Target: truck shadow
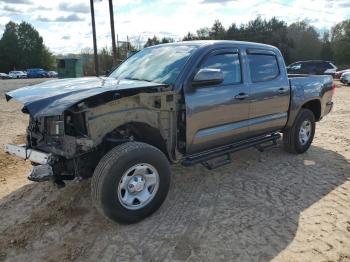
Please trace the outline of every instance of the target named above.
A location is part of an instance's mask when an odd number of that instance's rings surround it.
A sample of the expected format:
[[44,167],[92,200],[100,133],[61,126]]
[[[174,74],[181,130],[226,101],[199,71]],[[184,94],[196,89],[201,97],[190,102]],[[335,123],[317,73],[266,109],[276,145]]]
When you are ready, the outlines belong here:
[[[118,259],[152,261],[162,260],[213,261],[226,260],[249,261],[269,261],[280,254],[295,238],[300,223],[304,221],[317,225],[304,230],[306,235],[316,234],[329,210],[334,214],[342,214],[341,209],[345,207],[339,201],[349,201],[349,193],[341,187],[349,178],[350,164],[342,155],[313,145],[308,152],[302,155],[291,155],[278,148],[262,153],[250,149],[232,155],[233,163],[210,172],[200,165],[189,168],[174,165],[172,185],[167,199],[158,212],[140,223],[132,225],[120,225],[112,223],[102,218],[92,206],[88,182],[70,185],[56,194],[52,201],[41,200],[27,219],[9,226],[3,230],[4,238],[17,237],[11,232],[20,229],[25,231],[32,220],[40,229],[29,232],[26,243],[20,246],[5,246],[3,256],[14,249],[11,256],[22,254],[21,258],[32,255],[30,249],[37,255],[36,247],[40,241],[41,258],[48,260],[75,251],[76,259],[114,261]],[[0,205],[2,212],[10,212],[3,206],[21,207],[23,199],[14,199],[16,195],[26,192],[35,200],[35,195],[52,193],[51,185],[43,185],[31,184],[2,199]],[[314,205],[320,205],[321,208],[314,208],[312,215],[307,210]],[[49,225],[44,230],[42,224],[47,221]],[[51,233],[56,231],[57,237],[53,238]],[[42,215],[46,219],[37,221]],[[9,219],[8,214],[3,217]]]

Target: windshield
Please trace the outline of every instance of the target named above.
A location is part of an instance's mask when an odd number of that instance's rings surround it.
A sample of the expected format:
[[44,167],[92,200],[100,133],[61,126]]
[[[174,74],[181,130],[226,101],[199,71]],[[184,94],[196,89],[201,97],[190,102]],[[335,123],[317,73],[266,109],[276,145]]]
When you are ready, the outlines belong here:
[[182,45],[184,46],[171,45],[166,46],[162,46],[143,49],[143,50],[135,54],[129,58],[110,74],[109,78],[114,78],[119,80],[124,79],[138,80],[169,84],[174,84],[185,64],[193,52],[196,48],[196,46]]

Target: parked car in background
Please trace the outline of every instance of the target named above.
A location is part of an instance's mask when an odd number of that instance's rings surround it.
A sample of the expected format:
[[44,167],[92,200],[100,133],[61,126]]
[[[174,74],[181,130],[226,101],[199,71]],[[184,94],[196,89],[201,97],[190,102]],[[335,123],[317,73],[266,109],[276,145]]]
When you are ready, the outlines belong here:
[[335,73],[335,77],[336,79],[340,79],[344,73],[350,73],[350,69],[346,69],[344,70],[338,71]]
[[340,79],[341,82],[345,84],[350,85],[350,72],[345,72],[347,73],[343,73]]
[[0,73],[0,79],[11,79],[11,78],[8,74],[4,73]]
[[48,72],[47,72],[44,70],[39,68],[35,68],[33,69],[29,69],[27,70],[27,74],[28,78],[41,78],[48,77]]
[[23,78],[27,78],[27,74],[25,72],[21,71],[10,71],[9,74],[10,77],[13,78],[18,79]]
[[320,75],[332,75],[334,78],[337,68],[334,64],[328,61],[316,60],[310,60],[308,61],[301,61],[290,64],[292,65],[287,66],[287,70],[288,74],[301,74]]
[[47,73],[48,77],[57,77],[58,75],[59,74],[55,71],[48,71]]

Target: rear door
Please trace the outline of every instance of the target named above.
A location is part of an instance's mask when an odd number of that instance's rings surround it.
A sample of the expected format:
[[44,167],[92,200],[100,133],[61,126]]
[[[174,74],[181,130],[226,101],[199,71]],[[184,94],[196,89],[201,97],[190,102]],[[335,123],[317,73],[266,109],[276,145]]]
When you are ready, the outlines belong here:
[[283,128],[287,122],[290,96],[290,88],[289,83],[284,66],[284,62],[281,55],[277,55],[273,51],[265,50],[251,50],[247,49],[247,58],[250,76],[250,114],[249,135],[254,136],[271,132],[277,131]]
[[243,84],[241,61],[238,49],[220,49],[209,53],[199,64],[193,75],[203,68],[209,68],[220,69],[223,73],[224,77],[224,81],[220,84],[208,86],[189,86],[185,89],[186,111],[186,129],[187,153],[193,153],[233,142],[246,136],[248,131],[249,107],[249,101],[246,99],[249,94],[249,88]]

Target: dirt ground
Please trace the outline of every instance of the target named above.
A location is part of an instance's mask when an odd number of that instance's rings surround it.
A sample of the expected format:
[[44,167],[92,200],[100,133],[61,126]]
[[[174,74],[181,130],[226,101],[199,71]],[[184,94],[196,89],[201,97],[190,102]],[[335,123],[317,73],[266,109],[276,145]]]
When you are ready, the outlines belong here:
[[[6,155],[0,149],[0,261],[190,261],[350,261],[350,88],[339,84],[335,96],[335,110],[318,124],[313,145],[307,153],[297,156],[286,153],[280,146],[263,153],[252,149],[233,154],[233,163],[210,172],[200,165],[189,168],[174,165],[171,189],[167,199],[158,212],[140,223],[133,225],[119,225],[108,221],[98,214],[90,200],[90,181],[72,182],[60,190],[50,183],[31,183],[24,178],[30,167],[27,163]],[[21,106],[13,102],[8,103],[1,97],[0,102],[0,144],[23,141],[27,119],[20,111]],[[41,80],[0,80],[0,94],[3,98],[4,91],[36,82]]]

